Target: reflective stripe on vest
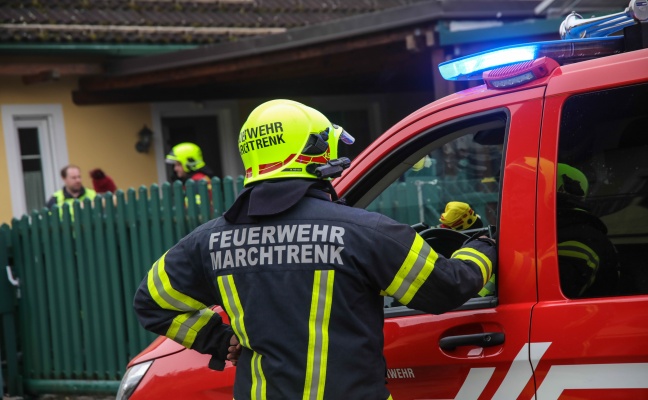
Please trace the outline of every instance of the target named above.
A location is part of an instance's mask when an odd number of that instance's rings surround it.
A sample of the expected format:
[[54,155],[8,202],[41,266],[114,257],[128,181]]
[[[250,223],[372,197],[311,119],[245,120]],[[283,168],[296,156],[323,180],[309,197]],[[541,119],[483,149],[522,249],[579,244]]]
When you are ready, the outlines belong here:
[[59,213],[62,218],[63,212],[63,205],[68,203],[71,217],[73,217],[74,213],[73,204],[75,200],[79,200],[82,203],[84,199],[94,200],[97,195],[96,191],[90,189],[84,188],[84,194],[76,198],[71,197],[67,198],[65,197],[63,189],[54,192],[53,196],[56,200],[56,203],[59,207]]

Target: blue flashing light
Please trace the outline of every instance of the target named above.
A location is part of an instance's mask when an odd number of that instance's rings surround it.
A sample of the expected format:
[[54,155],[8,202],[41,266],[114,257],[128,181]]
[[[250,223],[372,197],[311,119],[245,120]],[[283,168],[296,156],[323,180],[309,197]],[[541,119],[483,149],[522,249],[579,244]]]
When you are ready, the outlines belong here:
[[510,46],[494,50],[483,52],[468,56],[440,63],[438,67],[443,78],[447,80],[463,80],[482,79],[482,73],[488,70],[524,61],[529,61],[536,58],[537,50],[537,46],[527,45],[521,46]]
[[615,36],[616,37],[592,38],[539,42],[508,46],[471,55],[440,63],[438,67],[443,78],[447,80],[481,80],[483,73],[489,70],[536,59],[542,57],[550,57],[561,64],[589,59],[622,52],[623,48],[623,37]]

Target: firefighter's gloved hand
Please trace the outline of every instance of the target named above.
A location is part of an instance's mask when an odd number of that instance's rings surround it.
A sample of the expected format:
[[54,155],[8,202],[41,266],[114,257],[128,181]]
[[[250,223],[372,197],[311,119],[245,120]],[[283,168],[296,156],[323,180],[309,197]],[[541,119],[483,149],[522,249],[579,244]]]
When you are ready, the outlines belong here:
[[238,338],[234,335],[233,334],[230,340],[230,345],[228,348],[228,352],[227,359],[235,366],[237,365],[238,359],[242,350],[242,347],[238,340]]

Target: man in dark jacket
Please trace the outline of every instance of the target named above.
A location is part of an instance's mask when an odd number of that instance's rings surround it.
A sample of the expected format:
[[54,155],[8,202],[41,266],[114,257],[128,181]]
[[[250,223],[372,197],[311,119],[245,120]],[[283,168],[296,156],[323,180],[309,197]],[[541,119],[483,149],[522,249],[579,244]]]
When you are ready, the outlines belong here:
[[97,193],[93,190],[84,187],[82,183],[81,171],[79,167],[75,165],[67,165],[60,170],[60,175],[65,185],[60,190],[56,191],[48,201],[46,206],[51,209],[55,204],[61,207],[60,211],[62,216],[62,207],[65,204],[69,204],[71,214],[73,211],[72,207],[74,200],[79,200],[83,206],[83,202],[86,198],[92,200],[96,197]]
[[[222,369],[225,358],[237,365],[234,393],[235,399],[391,399],[385,384],[385,362],[383,356],[383,295],[391,296],[404,305],[431,313],[442,313],[457,307],[476,294],[489,279],[495,266],[496,250],[493,240],[482,238],[468,242],[448,259],[438,254],[411,228],[379,214],[338,204],[337,197],[329,179],[338,175],[350,164],[347,158],[336,159],[338,142],[353,143],[353,138],[315,109],[290,100],[274,100],[258,106],[250,115],[240,132],[239,149],[246,169],[245,188],[224,216],[198,227],[158,260],[140,286],[135,297],[135,309],[142,326],[200,352],[212,355],[212,366]],[[226,324],[208,306],[221,305],[230,317],[231,326]]]

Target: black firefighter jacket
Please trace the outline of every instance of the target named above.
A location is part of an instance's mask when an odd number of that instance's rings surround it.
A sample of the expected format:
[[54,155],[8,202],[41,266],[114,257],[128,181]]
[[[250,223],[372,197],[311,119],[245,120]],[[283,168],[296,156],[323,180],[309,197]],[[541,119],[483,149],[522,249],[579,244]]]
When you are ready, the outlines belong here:
[[[383,356],[383,296],[387,295],[412,308],[436,314],[458,307],[479,291],[489,279],[495,265],[496,251],[490,242],[475,240],[468,242],[449,259],[439,255],[410,227],[379,214],[334,203],[327,194],[306,185],[296,202],[278,201],[279,215],[262,211],[255,214],[246,208],[268,208],[266,200],[243,199],[243,212],[256,218],[244,216],[233,223],[222,217],[201,225],[167,252],[155,263],[137,291],[134,304],[139,320],[145,328],[219,360],[225,360],[229,338],[235,333],[243,347],[237,368],[233,398],[238,399],[360,399],[383,400],[391,397],[385,386],[385,362]],[[230,317],[231,327],[222,323],[220,316],[209,308],[220,304]],[[276,199],[287,193],[282,183],[275,186]],[[263,183],[261,187],[272,187],[273,183]]]

